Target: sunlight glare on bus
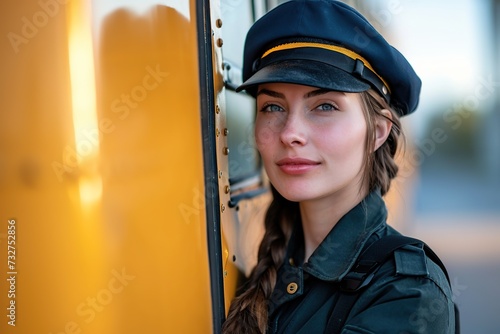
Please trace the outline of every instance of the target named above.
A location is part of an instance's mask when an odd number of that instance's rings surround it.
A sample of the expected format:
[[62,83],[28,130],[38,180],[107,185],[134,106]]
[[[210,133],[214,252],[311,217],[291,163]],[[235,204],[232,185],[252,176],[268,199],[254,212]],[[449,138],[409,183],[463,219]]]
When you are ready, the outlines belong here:
[[[69,53],[71,84],[73,122],[75,141],[75,146],[78,160],[80,189],[80,200],[82,204],[93,204],[101,198],[102,190],[102,182],[99,172],[99,136],[97,120],[96,95],[95,73],[92,37],[91,13],[90,2],[82,1],[72,1],[69,5],[68,21],[69,27]],[[83,140],[83,134],[89,131],[97,134],[92,141]]]

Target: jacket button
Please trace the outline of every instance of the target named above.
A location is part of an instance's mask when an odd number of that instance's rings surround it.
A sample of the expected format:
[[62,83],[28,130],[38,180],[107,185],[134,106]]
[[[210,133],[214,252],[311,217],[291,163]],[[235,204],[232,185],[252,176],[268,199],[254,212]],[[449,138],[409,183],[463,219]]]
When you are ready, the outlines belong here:
[[296,293],[298,289],[298,287],[297,283],[293,282],[287,285],[287,293],[291,295]]

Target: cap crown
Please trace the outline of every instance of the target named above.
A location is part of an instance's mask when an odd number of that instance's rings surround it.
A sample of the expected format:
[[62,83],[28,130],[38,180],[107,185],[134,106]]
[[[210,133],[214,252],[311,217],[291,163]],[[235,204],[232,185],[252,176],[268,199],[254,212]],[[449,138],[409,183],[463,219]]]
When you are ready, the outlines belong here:
[[375,71],[388,85],[391,92],[391,99],[390,103],[402,116],[414,111],[418,105],[421,83],[419,78],[404,56],[387,42],[361,14],[351,7],[339,1],[327,0],[293,0],[280,5],[269,12],[257,21],[248,32],[245,44],[243,67],[243,81],[245,81],[255,73],[254,63],[268,50],[284,41],[299,40],[322,40],[351,50],[368,61]]

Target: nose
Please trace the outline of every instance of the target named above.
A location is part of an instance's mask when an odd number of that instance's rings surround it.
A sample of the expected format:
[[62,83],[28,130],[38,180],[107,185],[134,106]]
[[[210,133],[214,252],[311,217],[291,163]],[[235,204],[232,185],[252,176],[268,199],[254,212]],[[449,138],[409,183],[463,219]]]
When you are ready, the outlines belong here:
[[306,125],[304,120],[298,112],[290,112],[287,117],[281,130],[280,135],[280,140],[284,145],[289,146],[302,146],[306,144],[307,140],[307,136]]

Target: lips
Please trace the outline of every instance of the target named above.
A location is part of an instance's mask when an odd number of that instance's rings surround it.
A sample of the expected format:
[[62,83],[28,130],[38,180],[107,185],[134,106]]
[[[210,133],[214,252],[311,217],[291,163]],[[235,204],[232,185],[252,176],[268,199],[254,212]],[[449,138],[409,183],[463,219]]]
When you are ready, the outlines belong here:
[[292,175],[297,175],[304,174],[313,170],[319,166],[320,162],[312,160],[301,158],[285,158],[276,162],[276,164],[284,173]]

